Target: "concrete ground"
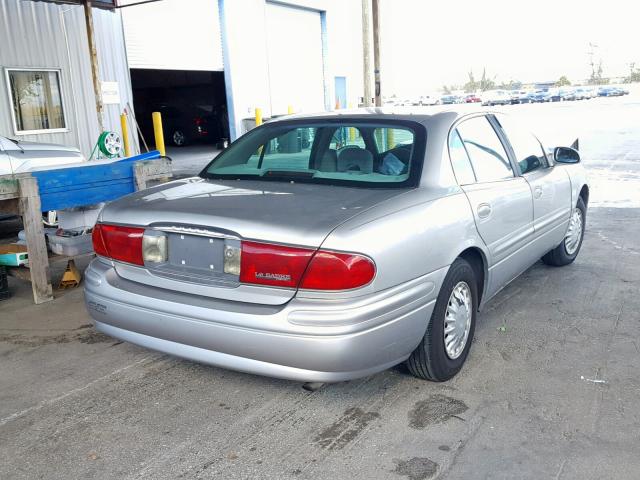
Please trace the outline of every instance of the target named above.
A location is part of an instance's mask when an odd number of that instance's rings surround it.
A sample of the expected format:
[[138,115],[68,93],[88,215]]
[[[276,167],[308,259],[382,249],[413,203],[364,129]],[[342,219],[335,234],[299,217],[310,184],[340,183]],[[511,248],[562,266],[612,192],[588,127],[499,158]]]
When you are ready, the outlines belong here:
[[[636,98],[576,104],[573,115],[587,126],[582,115],[591,114],[592,145],[584,144],[585,164],[596,178],[584,244],[576,263],[559,269],[537,264],[506,288],[480,313],[471,355],[461,373],[448,383],[434,384],[413,378],[400,366],[377,375],[308,392],[297,383],[242,374],[184,361],[111,339],[94,331],[83,306],[81,290],[58,292],[54,303],[32,306],[29,285],[10,279],[14,297],[0,306],[0,478],[215,478],[412,479],[636,479],[640,477],[640,247],[640,201],[635,196],[640,168],[640,103]],[[565,104],[515,107],[534,121],[546,117],[566,122]],[[623,188],[631,194],[612,203],[607,199]]]
[[175,176],[182,177],[196,175],[214,158],[221,152],[215,145],[205,144],[195,144],[182,147],[167,147],[167,154],[172,160],[172,168]]

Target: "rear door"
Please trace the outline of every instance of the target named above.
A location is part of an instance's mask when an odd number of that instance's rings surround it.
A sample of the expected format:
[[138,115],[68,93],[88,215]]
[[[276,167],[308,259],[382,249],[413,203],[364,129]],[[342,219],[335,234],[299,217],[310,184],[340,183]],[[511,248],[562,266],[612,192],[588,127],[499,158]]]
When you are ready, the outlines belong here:
[[510,116],[503,115],[496,115],[498,124],[506,136],[520,174],[525,178],[531,188],[533,200],[534,226],[536,241],[536,248],[540,250],[542,255],[556,246],[561,242],[566,230],[570,216],[571,206],[571,186],[569,176],[565,170],[555,166],[550,163],[539,140],[531,133],[517,125]]
[[[533,210],[531,189],[525,179],[516,175],[505,148],[493,127],[486,116],[479,116],[461,121],[452,132],[449,141],[450,153],[458,181],[466,194],[473,212],[478,231],[488,248],[490,255],[488,296],[492,295],[519,274],[531,264],[530,259],[519,254],[522,249],[531,241],[533,232]],[[473,176],[464,164],[468,161]]]

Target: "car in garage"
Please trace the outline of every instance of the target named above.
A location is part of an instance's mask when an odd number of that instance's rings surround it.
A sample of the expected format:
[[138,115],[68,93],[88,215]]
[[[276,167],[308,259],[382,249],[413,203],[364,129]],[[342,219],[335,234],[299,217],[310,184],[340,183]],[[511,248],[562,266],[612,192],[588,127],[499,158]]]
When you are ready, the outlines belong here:
[[247,132],[194,177],[159,185],[112,202],[103,209],[92,234],[96,257],[85,272],[85,302],[98,330],[113,337],[198,362],[251,373],[309,382],[334,382],[366,376],[405,361],[410,372],[423,379],[445,382],[460,371],[471,349],[478,311],[508,283],[541,258],[549,265],[561,266],[573,263],[582,245],[589,191],[578,151],[558,146],[549,157],[538,139],[506,115],[485,111],[455,111],[455,107],[445,111],[366,109],[288,117],[270,122]]
[[154,134],[152,121],[152,112],[160,112],[162,120],[165,142],[171,145],[179,147],[199,142],[206,143],[213,143],[219,141],[224,135],[223,120],[225,113],[221,112],[219,106],[204,104],[175,104],[163,103],[148,106],[145,111],[139,113],[138,118],[145,139],[152,139]]
[[[86,161],[84,157],[77,148],[55,144],[23,141],[18,139],[0,136],[0,175],[8,175],[53,167]],[[44,212],[43,219],[46,225],[54,226],[56,222],[56,212]],[[13,216],[0,213],[0,221]]]

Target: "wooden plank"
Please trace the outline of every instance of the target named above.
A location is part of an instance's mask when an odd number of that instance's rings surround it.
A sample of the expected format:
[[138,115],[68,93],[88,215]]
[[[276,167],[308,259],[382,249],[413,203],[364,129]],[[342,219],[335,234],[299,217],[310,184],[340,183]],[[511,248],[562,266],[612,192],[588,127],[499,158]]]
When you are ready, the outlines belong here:
[[126,179],[126,180],[104,184],[101,186],[93,186],[82,189],[75,189],[64,192],[59,192],[45,193],[41,195],[41,207],[43,211],[54,210],[61,210],[75,207],[91,205],[114,200],[135,191],[133,179]]
[[34,302],[38,304],[53,300],[48,259],[43,226],[37,180],[33,177],[19,178],[20,198],[20,205],[29,256],[29,265]]

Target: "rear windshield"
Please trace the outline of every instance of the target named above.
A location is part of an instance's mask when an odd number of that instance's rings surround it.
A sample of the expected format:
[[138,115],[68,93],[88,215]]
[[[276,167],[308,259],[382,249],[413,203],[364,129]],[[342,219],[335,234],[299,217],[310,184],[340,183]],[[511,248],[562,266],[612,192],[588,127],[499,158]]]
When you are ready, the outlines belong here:
[[227,178],[256,179],[336,184],[350,184],[358,186],[407,186],[414,183],[420,172],[421,165],[416,161],[418,145],[424,145],[424,139],[419,136],[418,129],[409,122],[390,123],[360,122],[303,123],[297,122],[276,122],[254,129],[239,139],[209,164],[200,175],[206,178]]

